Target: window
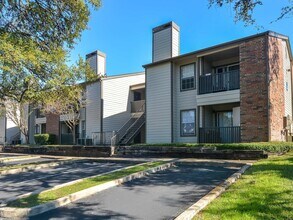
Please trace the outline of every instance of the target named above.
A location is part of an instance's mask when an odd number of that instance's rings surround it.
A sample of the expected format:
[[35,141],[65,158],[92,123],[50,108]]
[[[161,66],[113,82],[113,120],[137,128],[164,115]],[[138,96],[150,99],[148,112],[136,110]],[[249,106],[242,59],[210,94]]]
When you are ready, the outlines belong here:
[[181,91],[192,90],[190,89],[195,89],[195,65],[194,63],[192,64],[185,65],[180,67],[181,83]]
[[194,110],[183,110],[185,111],[181,111],[181,136],[194,136],[196,135],[195,131],[195,121],[196,111]]

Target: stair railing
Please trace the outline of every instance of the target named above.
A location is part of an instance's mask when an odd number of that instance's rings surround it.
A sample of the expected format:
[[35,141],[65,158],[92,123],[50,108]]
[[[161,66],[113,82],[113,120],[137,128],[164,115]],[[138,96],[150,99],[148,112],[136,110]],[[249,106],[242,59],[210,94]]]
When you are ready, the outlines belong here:
[[[131,128],[144,113],[145,105],[145,101],[138,110],[134,113],[132,113],[132,115],[129,120],[127,120],[125,124],[121,127],[111,139],[111,146],[117,146],[117,145],[119,142],[127,133]],[[137,113],[138,113],[142,114],[138,117],[137,118]],[[135,121],[132,120],[135,119]]]
[[[143,113],[133,124],[129,129],[128,131],[134,127],[132,126],[136,126],[138,124],[138,127],[137,127],[135,132],[130,136],[126,139],[126,140],[125,144],[126,143],[132,139],[137,133],[137,132],[142,126],[145,122],[145,113]],[[127,134],[128,132],[124,135],[126,135],[127,138]],[[139,124],[137,123],[141,123]]]

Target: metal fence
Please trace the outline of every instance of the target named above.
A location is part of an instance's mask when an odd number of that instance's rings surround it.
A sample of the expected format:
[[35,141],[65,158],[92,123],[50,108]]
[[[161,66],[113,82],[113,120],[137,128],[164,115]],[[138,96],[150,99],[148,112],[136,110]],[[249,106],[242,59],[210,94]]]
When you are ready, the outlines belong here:
[[207,75],[203,75],[199,77],[199,94],[204,94],[218,92],[232,90],[239,89],[240,87],[240,74],[239,70],[234,70],[236,71],[233,71],[221,73]]
[[112,137],[116,134],[114,133],[116,132],[110,131],[106,132],[93,132],[92,135],[92,144],[97,146],[98,145],[111,145],[111,141]]
[[211,127],[199,128],[199,142],[202,143],[238,143],[241,141],[240,132],[240,126],[236,126],[234,127]]
[[64,134],[65,133],[61,134],[61,144],[68,145],[72,145],[73,143],[73,134],[71,133],[66,133]]

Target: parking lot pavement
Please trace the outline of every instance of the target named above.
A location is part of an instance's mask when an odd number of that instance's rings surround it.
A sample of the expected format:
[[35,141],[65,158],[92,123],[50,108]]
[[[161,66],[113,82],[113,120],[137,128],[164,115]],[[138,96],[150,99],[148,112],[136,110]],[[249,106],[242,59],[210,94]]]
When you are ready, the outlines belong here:
[[85,160],[85,161],[66,164],[51,168],[46,168],[22,173],[0,176],[0,202],[9,198],[31,192],[37,190],[48,188],[64,183],[83,178],[108,172],[117,169],[133,165],[139,162],[133,162],[125,161],[121,162],[115,161],[105,161],[101,160],[97,161],[89,160]]
[[240,164],[232,165],[213,163],[177,163],[177,167],[155,173],[143,178],[134,180],[96,194],[68,205],[34,217],[29,218],[32,220],[42,219],[64,219],[68,220],[77,219],[131,219],[173,219],[215,187],[221,183],[240,168]]

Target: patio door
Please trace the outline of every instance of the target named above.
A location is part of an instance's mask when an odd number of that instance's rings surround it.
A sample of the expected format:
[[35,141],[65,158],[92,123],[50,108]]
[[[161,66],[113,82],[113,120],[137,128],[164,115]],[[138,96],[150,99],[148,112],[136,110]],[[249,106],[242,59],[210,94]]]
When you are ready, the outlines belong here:
[[232,111],[227,111],[223,112],[217,112],[216,119],[217,127],[232,127],[233,125],[233,115]]
[[228,143],[232,141],[230,139],[232,138],[230,132],[231,127],[233,127],[233,115],[232,111],[227,111],[223,112],[217,112],[216,117],[216,125],[219,129],[219,133],[220,139],[222,143]]

